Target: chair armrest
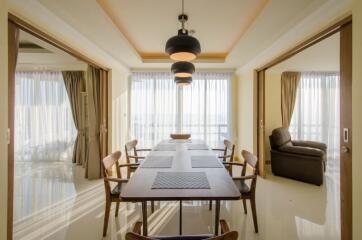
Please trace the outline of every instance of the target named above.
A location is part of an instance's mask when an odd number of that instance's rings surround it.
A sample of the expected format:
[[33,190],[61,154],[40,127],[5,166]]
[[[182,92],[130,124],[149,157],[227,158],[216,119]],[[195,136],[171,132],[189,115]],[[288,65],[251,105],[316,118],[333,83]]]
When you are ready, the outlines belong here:
[[327,145],[324,143],[312,141],[305,141],[296,140],[292,141],[292,143],[295,147],[296,146],[307,147],[319,149],[325,152],[326,152],[327,148]]
[[111,177],[105,177],[104,180],[114,182],[123,183],[127,183],[128,181],[128,179],[115,178]]
[[224,219],[222,219],[220,220],[221,234],[226,234],[224,233],[230,232],[230,229],[227,223]]
[[141,234],[141,233],[142,222],[141,221],[137,221],[134,226],[132,230],[133,233]]
[[137,153],[139,151],[152,151],[152,149],[136,149]]
[[298,146],[283,146],[279,148],[280,151],[288,153],[304,155],[310,156],[314,156],[321,157],[323,156],[325,152],[322,150],[315,148],[306,147]]
[[218,156],[218,158],[231,158],[231,155],[224,155],[222,156]]
[[243,180],[254,179],[258,177],[255,175],[248,175],[246,176],[236,177],[232,177],[233,180]]
[[145,159],[145,157],[143,156],[128,156],[128,158],[135,159]]
[[240,166],[244,166],[244,163],[234,162],[223,162],[224,165],[231,165]]
[[224,151],[226,149],[218,149],[217,150],[216,148],[211,150],[215,151]]
[[124,164],[119,164],[119,168],[125,167],[138,166],[141,164],[139,163],[126,163]]

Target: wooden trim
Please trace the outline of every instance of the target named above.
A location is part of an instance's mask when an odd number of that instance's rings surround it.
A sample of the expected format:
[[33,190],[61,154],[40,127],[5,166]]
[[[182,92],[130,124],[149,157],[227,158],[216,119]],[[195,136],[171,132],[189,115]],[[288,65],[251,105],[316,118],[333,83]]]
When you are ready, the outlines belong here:
[[276,65],[288,59],[302,51],[314,45],[323,40],[340,31],[341,31],[342,26],[351,22],[352,22],[352,16],[350,15],[333,25],[323,30],[310,38],[294,47],[278,57],[274,59],[268,63],[256,70],[258,71],[258,72],[262,70],[267,70],[267,69]]
[[[341,148],[345,147],[350,150],[346,152],[341,151],[340,158],[340,182],[341,216],[341,239],[352,240],[352,136],[353,132],[352,127],[352,25],[350,22],[349,24],[342,26],[340,34],[340,83],[341,87],[340,98],[341,99],[340,104],[340,129],[341,127],[340,142]],[[344,127],[349,129],[349,138],[347,143],[344,143],[343,132]]]
[[257,72],[257,93],[259,97],[257,99],[257,108],[258,106],[257,117],[258,122],[257,125],[257,154],[259,161],[259,172],[260,176],[264,177],[266,176],[265,167],[265,150],[264,152],[265,146],[264,140],[265,138],[265,70],[264,70]]
[[[341,81],[348,78],[351,82],[352,66],[352,59],[351,55],[352,51],[352,17],[351,15],[325,29],[281,55],[256,70],[257,84],[265,80],[259,73],[264,72],[269,68],[272,67],[292,57],[298,53],[312,46],[338,32],[344,35],[343,32],[346,31],[343,41],[341,35],[341,64]],[[340,177],[341,187],[341,240],[348,240],[352,239],[352,178],[352,155],[350,152],[349,161],[341,161],[341,175]],[[343,108],[351,107],[352,103],[344,100],[341,106],[341,124],[344,115],[348,115],[348,113],[342,115]],[[257,102],[264,101],[265,92],[257,90]],[[258,154],[261,150],[260,141],[258,131],[257,138],[257,144]],[[259,114],[261,105],[257,104],[257,113]],[[345,94],[347,98],[351,98],[351,92]],[[259,116],[258,114],[257,122],[258,120],[257,126],[259,129]],[[341,99],[345,99],[343,95],[341,94]],[[352,136],[352,130],[350,130],[350,135]],[[351,122],[351,115],[348,116]],[[353,112],[349,108],[350,114]],[[265,114],[263,120],[265,123]],[[265,137],[263,139],[264,142]]]
[[10,13],[8,13],[8,21],[12,22],[14,24],[20,29],[46,42],[60,49],[74,57],[81,60],[94,67],[108,71],[110,69],[96,62],[79,52],[53,37],[41,30],[35,27],[29,23],[22,19]]

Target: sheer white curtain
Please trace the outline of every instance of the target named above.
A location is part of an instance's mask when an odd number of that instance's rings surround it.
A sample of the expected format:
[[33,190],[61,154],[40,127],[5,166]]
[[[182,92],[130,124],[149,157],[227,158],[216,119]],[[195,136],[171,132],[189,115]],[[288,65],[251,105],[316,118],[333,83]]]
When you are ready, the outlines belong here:
[[290,127],[292,138],[297,139],[313,140],[326,143],[328,147],[328,158],[337,158],[339,155],[339,140],[340,107],[340,88],[339,73],[329,72],[304,72],[303,71],[298,89],[296,102]]
[[178,88],[174,82],[172,74],[155,72],[141,73],[132,73],[131,88],[131,117],[130,121],[131,127],[131,138],[136,138],[140,140],[140,144],[144,146],[151,147],[161,140],[169,137],[170,133],[180,132],[191,133],[193,139],[204,139],[212,146],[216,146],[225,138],[230,138],[230,132],[230,89],[231,73],[199,73],[194,75],[192,85]]
[[191,86],[183,88],[183,99],[182,110],[183,120],[182,128],[183,132],[191,133],[193,138],[203,139],[211,146],[218,146],[226,138],[232,137],[230,133],[231,119],[230,115],[231,99],[230,89],[231,73],[205,73],[198,73],[193,76],[193,81]]
[[131,88],[131,106],[130,110],[131,114],[131,138],[135,138],[139,140],[139,145],[146,147],[151,147],[163,139],[168,138],[170,133],[176,132],[177,102],[177,87],[172,78],[171,74],[167,73],[132,73]]
[[76,134],[69,101],[61,72],[16,72],[15,107],[15,155],[16,161],[48,161],[71,160],[74,141]]

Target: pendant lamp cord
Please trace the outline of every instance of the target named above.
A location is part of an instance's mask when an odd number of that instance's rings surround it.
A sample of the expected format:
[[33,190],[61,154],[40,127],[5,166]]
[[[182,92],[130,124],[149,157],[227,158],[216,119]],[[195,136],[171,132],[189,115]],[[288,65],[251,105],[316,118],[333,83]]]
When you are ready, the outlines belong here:
[[[185,20],[184,18],[181,22],[183,31],[185,30]],[[182,0],[182,15],[184,15],[184,0]]]

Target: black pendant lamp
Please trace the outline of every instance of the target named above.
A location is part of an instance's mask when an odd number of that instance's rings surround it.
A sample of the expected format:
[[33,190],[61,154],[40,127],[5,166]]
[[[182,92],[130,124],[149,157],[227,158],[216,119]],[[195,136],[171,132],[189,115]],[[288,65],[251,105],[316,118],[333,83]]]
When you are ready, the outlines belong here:
[[191,77],[194,72],[195,72],[195,68],[193,64],[191,62],[183,61],[179,61],[181,62],[176,62],[172,64],[171,68],[171,72],[173,73],[175,77],[185,78],[187,77]]
[[178,16],[178,19],[181,23],[182,28],[178,30],[178,35],[172,37],[167,41],[165,49],[166,53],[169,54],[171,59],[175,61],[189,61],[194,60],[201,51],[200,42],[194,37],[189,35],[188,29],[185,29],[185,23],[188,19],[188,16],[184,12],[184,0],[182,0],[182,14]]
[[179,86],[186,86],[190,84],[191,84],[192,80],[192,77],[175,77],[174,82]]

